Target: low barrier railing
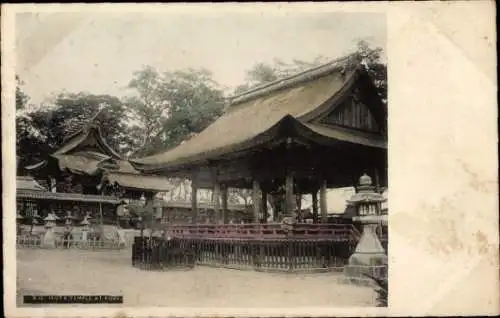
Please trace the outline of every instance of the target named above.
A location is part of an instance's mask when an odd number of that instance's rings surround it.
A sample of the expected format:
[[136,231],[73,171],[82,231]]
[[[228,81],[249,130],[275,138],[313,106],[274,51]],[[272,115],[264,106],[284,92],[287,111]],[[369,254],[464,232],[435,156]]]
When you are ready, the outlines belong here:
[[136,237],[132,246],[132,266],[148,270],[158,270],[175,267],[194,267],[196,260],[195,249],[191,242],[173,239],[174,240],[168,240],[156,237]]
[[[352,242],[332,240],[278,239],[274,240],[270,239],[263,240],[249,239],[212,239],[182,238],[176,237],[169,240],[158,237],[136,237],[132,250],[132,265],[147,269],[167,268],[173,261],[178,266],[192,266],[194,261],[196,264],[238,269],[250,269],[266,271],[324,271],[337,269],[341,270],[354,250],[355,246]],[[169,248],[175,253],[184,255],[177,258],[171,258]]]
[[17,235],[16,240],[16,245],[17,247],[28,248],[37,248],[41,247],[42,243],[42,240],[43,236],[39,235]]
[[125,244],[116,241],[99,238],[94,237],[86,239],[82,239],[78,237],[72,238],[57,237],[53,239],[51,243],[49,244],[44,243],[44,238],[43,234],[41,235],[17,235],[16,240],[16,246],[19,248],[64,248],[69,249],[73,248],[82,249],[122,249],[126,247]]
[[295,224],[288,230],[278,223],[270,224],[228,224],[220,225],[208,224],[204,225],[200,224],[186,225],[163,225],[159,226],[167,233],[165,234],[172,237],[193,238],[198,238],[241,239],[256,239],[263,240],[284,239],[292,237],[299,239],[313,239],[311,238],[344,241],[359,240],[360,234],[353,225],[347,224],[309,224],[303,223]]

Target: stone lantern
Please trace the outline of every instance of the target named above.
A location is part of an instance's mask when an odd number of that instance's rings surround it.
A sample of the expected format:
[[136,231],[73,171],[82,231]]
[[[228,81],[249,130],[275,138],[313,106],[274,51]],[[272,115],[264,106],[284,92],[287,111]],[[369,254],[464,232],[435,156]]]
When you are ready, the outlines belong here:
[[90,229],[90,223],[89,219],[91,219],[91,217],[87,212],[87,214],[84,218],[80,223],[82,226],[82,233],[81,237],[82,241],[87,241],[88,237],[88,233]]
[[374,266],[387,264],[387,256],[376,232],[377,226],[383,222],[383,216],[381,216],[380,203],[386,200],[383,196],[375,191],[375,187],[372,184],[372,180],[368,175],[364,174],[359,181],[358,192],[352,196],[348,203],[356,208],[356,216],[353,217],[353,221],[358,221],[362,226],[362,234],[354,252],[349,259],[349,265],[345,268],[352,272],[350,276],[354,276],[354,270],[359,277],[363,274],[370,274],[369,268],[365,266]]
[[46,247],[55,247],[55,239],[54,228],[56,225],[57,216],[53,213],[49,213],[47,217],[44,218],[46,231],[44,235],[43,241],[43,245]]
[[359,185],[357,188],[357,193],[352,196],[348,201],[348,203],[356,208],[356,214],[358,217],[363,216],[372,216],[381,214],[380,207],[380,203],[385,201],[385,198],[380,194],[375,191],[375,186],[372,185],[372,181],[371,177],[366,174],[362,175],[359,180]]
[[75,218],[73,216],[71,211],[68,211],[66,216],[64,217],[65,219],[65,225],[68,226],[72,226]]
[[45,228],[54,228],[56,226],[56,222],[58,218],[54,213],[50,213],[44,218],[45,224]]

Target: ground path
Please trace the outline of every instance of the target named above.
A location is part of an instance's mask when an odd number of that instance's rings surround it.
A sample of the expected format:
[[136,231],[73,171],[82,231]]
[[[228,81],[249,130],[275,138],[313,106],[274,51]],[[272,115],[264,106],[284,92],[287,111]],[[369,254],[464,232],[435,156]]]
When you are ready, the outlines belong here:
[[17,280],[18,296],[24,294],[42,294],[65,295],[75,294],[124,295],[125,306],[217,307],[236,308],[262,307],[266,308],[315,306],[324,307],[347,306],[374,306],[376,295],[372,288],[343,284],[336,281],[339,274],[285,274],[212,268],[200,266],[190,270],[175,270],[159,272],[142,271],[131,266],[131,250],[113,251],[94,251],[70,250],[18,249],[17,254]]

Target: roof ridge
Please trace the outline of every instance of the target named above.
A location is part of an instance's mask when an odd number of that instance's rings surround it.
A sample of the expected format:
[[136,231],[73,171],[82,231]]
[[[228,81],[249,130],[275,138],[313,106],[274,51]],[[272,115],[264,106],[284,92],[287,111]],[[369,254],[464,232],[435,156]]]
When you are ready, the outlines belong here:
[[310,68],[301,72],[267,83],[257,86],[242,93],[228,98],[229,106],[231,106],[242,103],[247,101],[276,91],[294,86],[317,77],[320,77],[340,68],[342,68],[348,65],[350,61],[361,61],[359,53],[355,52],[315,67]]

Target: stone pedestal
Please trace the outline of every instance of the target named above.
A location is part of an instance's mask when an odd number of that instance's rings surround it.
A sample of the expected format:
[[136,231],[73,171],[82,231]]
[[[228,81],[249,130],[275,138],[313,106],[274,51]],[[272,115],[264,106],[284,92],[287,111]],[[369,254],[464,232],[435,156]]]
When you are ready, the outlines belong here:
[[46,230],[44,234],[42,243],[43,247],[50,248],[55,248],[56,246],[55,239],[56,241],[54,230],[56,223],[57,218],[54,213],[49,213],[49,215],[43,220],[46,222],[45,226]]
[[365,216],[358,219],[363,223],[363,232],[354,252],[349,259],[348,264],[344,270],[345,276],[355,282],[363,282],[370,283],[369,278],[365,275],[374,276],[386,275],[382,273],[386,270],[383,266],[387,265],[388,258],[382,245],[376,233],[376,229],[378,225],[376,221],[377,216]]
[[47,226],[46,231],[43,237],[43,247],[48,248],[55,248],[55,238],[54,227],[48,227]]
[[85,227],[83,229],[82,227],[81,236],[81,240],[82,242],[86,242],[88,239],[88,231],[89,229]]
[[386,264],[387,260],[387,256],[384,249],[381,244],[379,239],[376,233],[377,224],[363,224],[363,232],[354,252],[349,259],[349,264],[356,265],[374,266],[379,265]]

